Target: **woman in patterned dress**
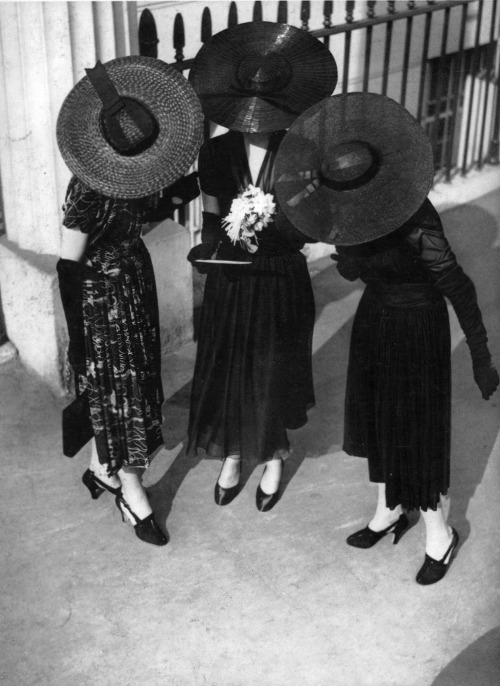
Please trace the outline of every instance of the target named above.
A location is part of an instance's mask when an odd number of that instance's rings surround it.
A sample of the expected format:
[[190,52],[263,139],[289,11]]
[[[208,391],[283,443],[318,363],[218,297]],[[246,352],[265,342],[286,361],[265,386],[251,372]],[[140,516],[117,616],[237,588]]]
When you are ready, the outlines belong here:
[[[93,432],[91,462],[82,479],[95,499],[106,489],[114,494],[123,518],[133,523],[137,537],[154,545],[166,545],[167,539],[155,519],[140,476],[163,441],[161,432],[163,393],[161,379],[160,338],[157,295],[151,258],[141,238],[142,224],[170,216],[176,206],[187,203],[199,194],[196,175],[185,176],[160,192],[162,179],[179,179],[178,171],[167,173],[168,155],[177,153],[176,163],[187,169],[198,149],[202,128],[201,108],[188,82],[169,66],[152,58],[133,57],[116,59],[104,66],[99,64],[73,89],[62,107],[58,122],[58,142],[65,159],[76,175],[70,181],[64,206],[61,257],[57,265],[61,295],[70,334],[69,360],[75,370],[77,395],[87,399]],[[174,129],[180,139],[182,125],[188,130],[185,143],[171,136]],[[77,127],[74,123],[82,109],[90,108]],[[82,135],[88,119],[95,124]],[[88,155],[89,144],[95,145],[95,153]],[[128,95],[118,95],[115,83]]]

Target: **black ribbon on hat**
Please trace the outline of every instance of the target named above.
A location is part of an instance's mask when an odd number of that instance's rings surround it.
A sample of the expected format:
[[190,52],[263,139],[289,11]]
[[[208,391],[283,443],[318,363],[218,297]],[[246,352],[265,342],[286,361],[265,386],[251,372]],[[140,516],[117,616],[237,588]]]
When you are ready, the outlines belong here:
[[[102,114],[105,120],[105,134],[108,141],[120,154],[134,154],[147,148],[154,140],[158,133],[158,124],[149,110],[142,104],[128,97],[121,97],[102,63],[98,60],[94,68],[85,70],[92,85],[103,105]],[[117,116],[123,109],[136,126],[140,133],[131,140],[127,137]]]

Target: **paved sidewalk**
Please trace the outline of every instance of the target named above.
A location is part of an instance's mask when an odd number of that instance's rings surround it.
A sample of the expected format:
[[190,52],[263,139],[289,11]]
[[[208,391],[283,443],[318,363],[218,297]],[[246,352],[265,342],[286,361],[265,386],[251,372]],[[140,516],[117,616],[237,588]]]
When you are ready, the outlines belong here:
[[[456,320],[452,317],[453,381],[452,492],[445,505],[462,539],[458,555],[445,580],[433,587],[419,587],[413,579],[423,560],[424,530],[421,520],[394,547],[388,537],[368,552],[347,547],[344,538],[369,520],[377,489],[367,481],[366,462],[341,452],[344,388],[350,328],[361,287],[341,280],[328,258],[311,265],[317,308],[314,361],[317,402],[304,429],[290,433],[295,451],[286,466],[283,498],[269,514],[255,508],[255,492],[262,468],[244,474],[245,487],[233,504],[221,509],[213,503],[213,488],[221,465],[215,460],[187,460],[184,448],[195,343],[164,360],[166,447],[158,455],[145,478],[158,519],[167,528],[172,541],[163,549],[143,544],[121,520],[109,493],[93,502],[80,480],[88,459],[88,449],[70,461],[61,453],[60,412],[65,402],[54,398],[13,360],[0,366],[0,447],[3,470],[1,485],[1,572],[0,685],[13,686],[372,686],[490,686],[500,683],[500,549],[497,542],[500,513],[500,394],[484,403],[473,381],[469,353]],[[500,365],[500,198],[493,194],[443,214],[446,232],[464,269],[475,281],[493,352]]]

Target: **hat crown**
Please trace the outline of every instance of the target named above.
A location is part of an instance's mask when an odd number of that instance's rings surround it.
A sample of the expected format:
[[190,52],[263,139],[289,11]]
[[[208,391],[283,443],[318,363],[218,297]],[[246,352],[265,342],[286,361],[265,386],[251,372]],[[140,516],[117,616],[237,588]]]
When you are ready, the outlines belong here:
[[341,143],[328,150],[321,168],[321,172],[325,179],[340,190],[344,188],[355,188],[365,183],[374,176],[378,168],[378,156],[375,150],[368,143],[358,140]]
[[238,65],[237,72],[237,79],[240,86],[247,91],[253,92],[257,95],[261,94],[274,93],[281,91],[290,81],[292,77],[292,69],[288,61],[280,54],[276,52],[271,52],[265,55],[249,55],[241,59]]
[[102,133],[107,142],[121,155],[134,155],[144,151],[152,145],[158,136],[159,130],[158,123],[148,107],[138,100],[127,97],[121,97],[124,106],[110,116],[103,107],[99,116]]

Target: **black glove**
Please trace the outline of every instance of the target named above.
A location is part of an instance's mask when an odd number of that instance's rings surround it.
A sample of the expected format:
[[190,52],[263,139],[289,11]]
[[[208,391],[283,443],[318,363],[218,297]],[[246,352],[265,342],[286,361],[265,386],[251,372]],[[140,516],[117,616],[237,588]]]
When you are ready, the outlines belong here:
[[335,253],[330,255],[330,257],[333,261],[337,262],[337,270],[342,277],[350,281],[354,281],[358,279],[360,275],[358,266],[356,262],[348,257],[344,255],[336,254]]
[[188,261],[196,268],[199,273],[203,274],[208,272],[209,267],[206,264],[195,262],[200,259],[211,259],[216,249],[216,245],[209,243],[200,243],[191,249],[187,256]]
[[197,263],[196,260],[201,259],[211,259],[224,235],[224,231],[222,227],[222,220],[220,216],[209,212],[203,212],[202,215],[203,220],[202,225],[201,238],[202,242],[190,250],[187,257],[188,261],[197,269],[199,273],[206,273],[208,270],[207,266],[202,263]]
[[86,368],[86,359],[83,314],[83,279],[88,278],[94,274],[93,270],[80,262],[64,259],[59,259],[56,266],[59,282],[59,288],[69,336],[68,359],[76,374],[85,374]]
[[473,362],[473,371],[474,379],[481,392],[483,399],[488,400],[496,390],[500,382],[499,375],[497,370],[492,363],[477,362]]
[[181,200],[181,203],[173,203],[174,207],[187,204],[196,198],[200,195],[200,191],[198,183],[198,172],[192,172],[192,173],[180,179],[163,191],[163,193],[167,195],[171,198],[176,198]]
[[[187,204],[200,195],[200,191],[197,180],[198,176],[198,172],[193,172],[187,176],[183,177],[170,186],[162,190],[160,194],[150,196],[141,202],[146,212],[147,220],[153,222],[160,221],[172,217],[175,210]],[[182,202],[173,202],[174,198]]]

